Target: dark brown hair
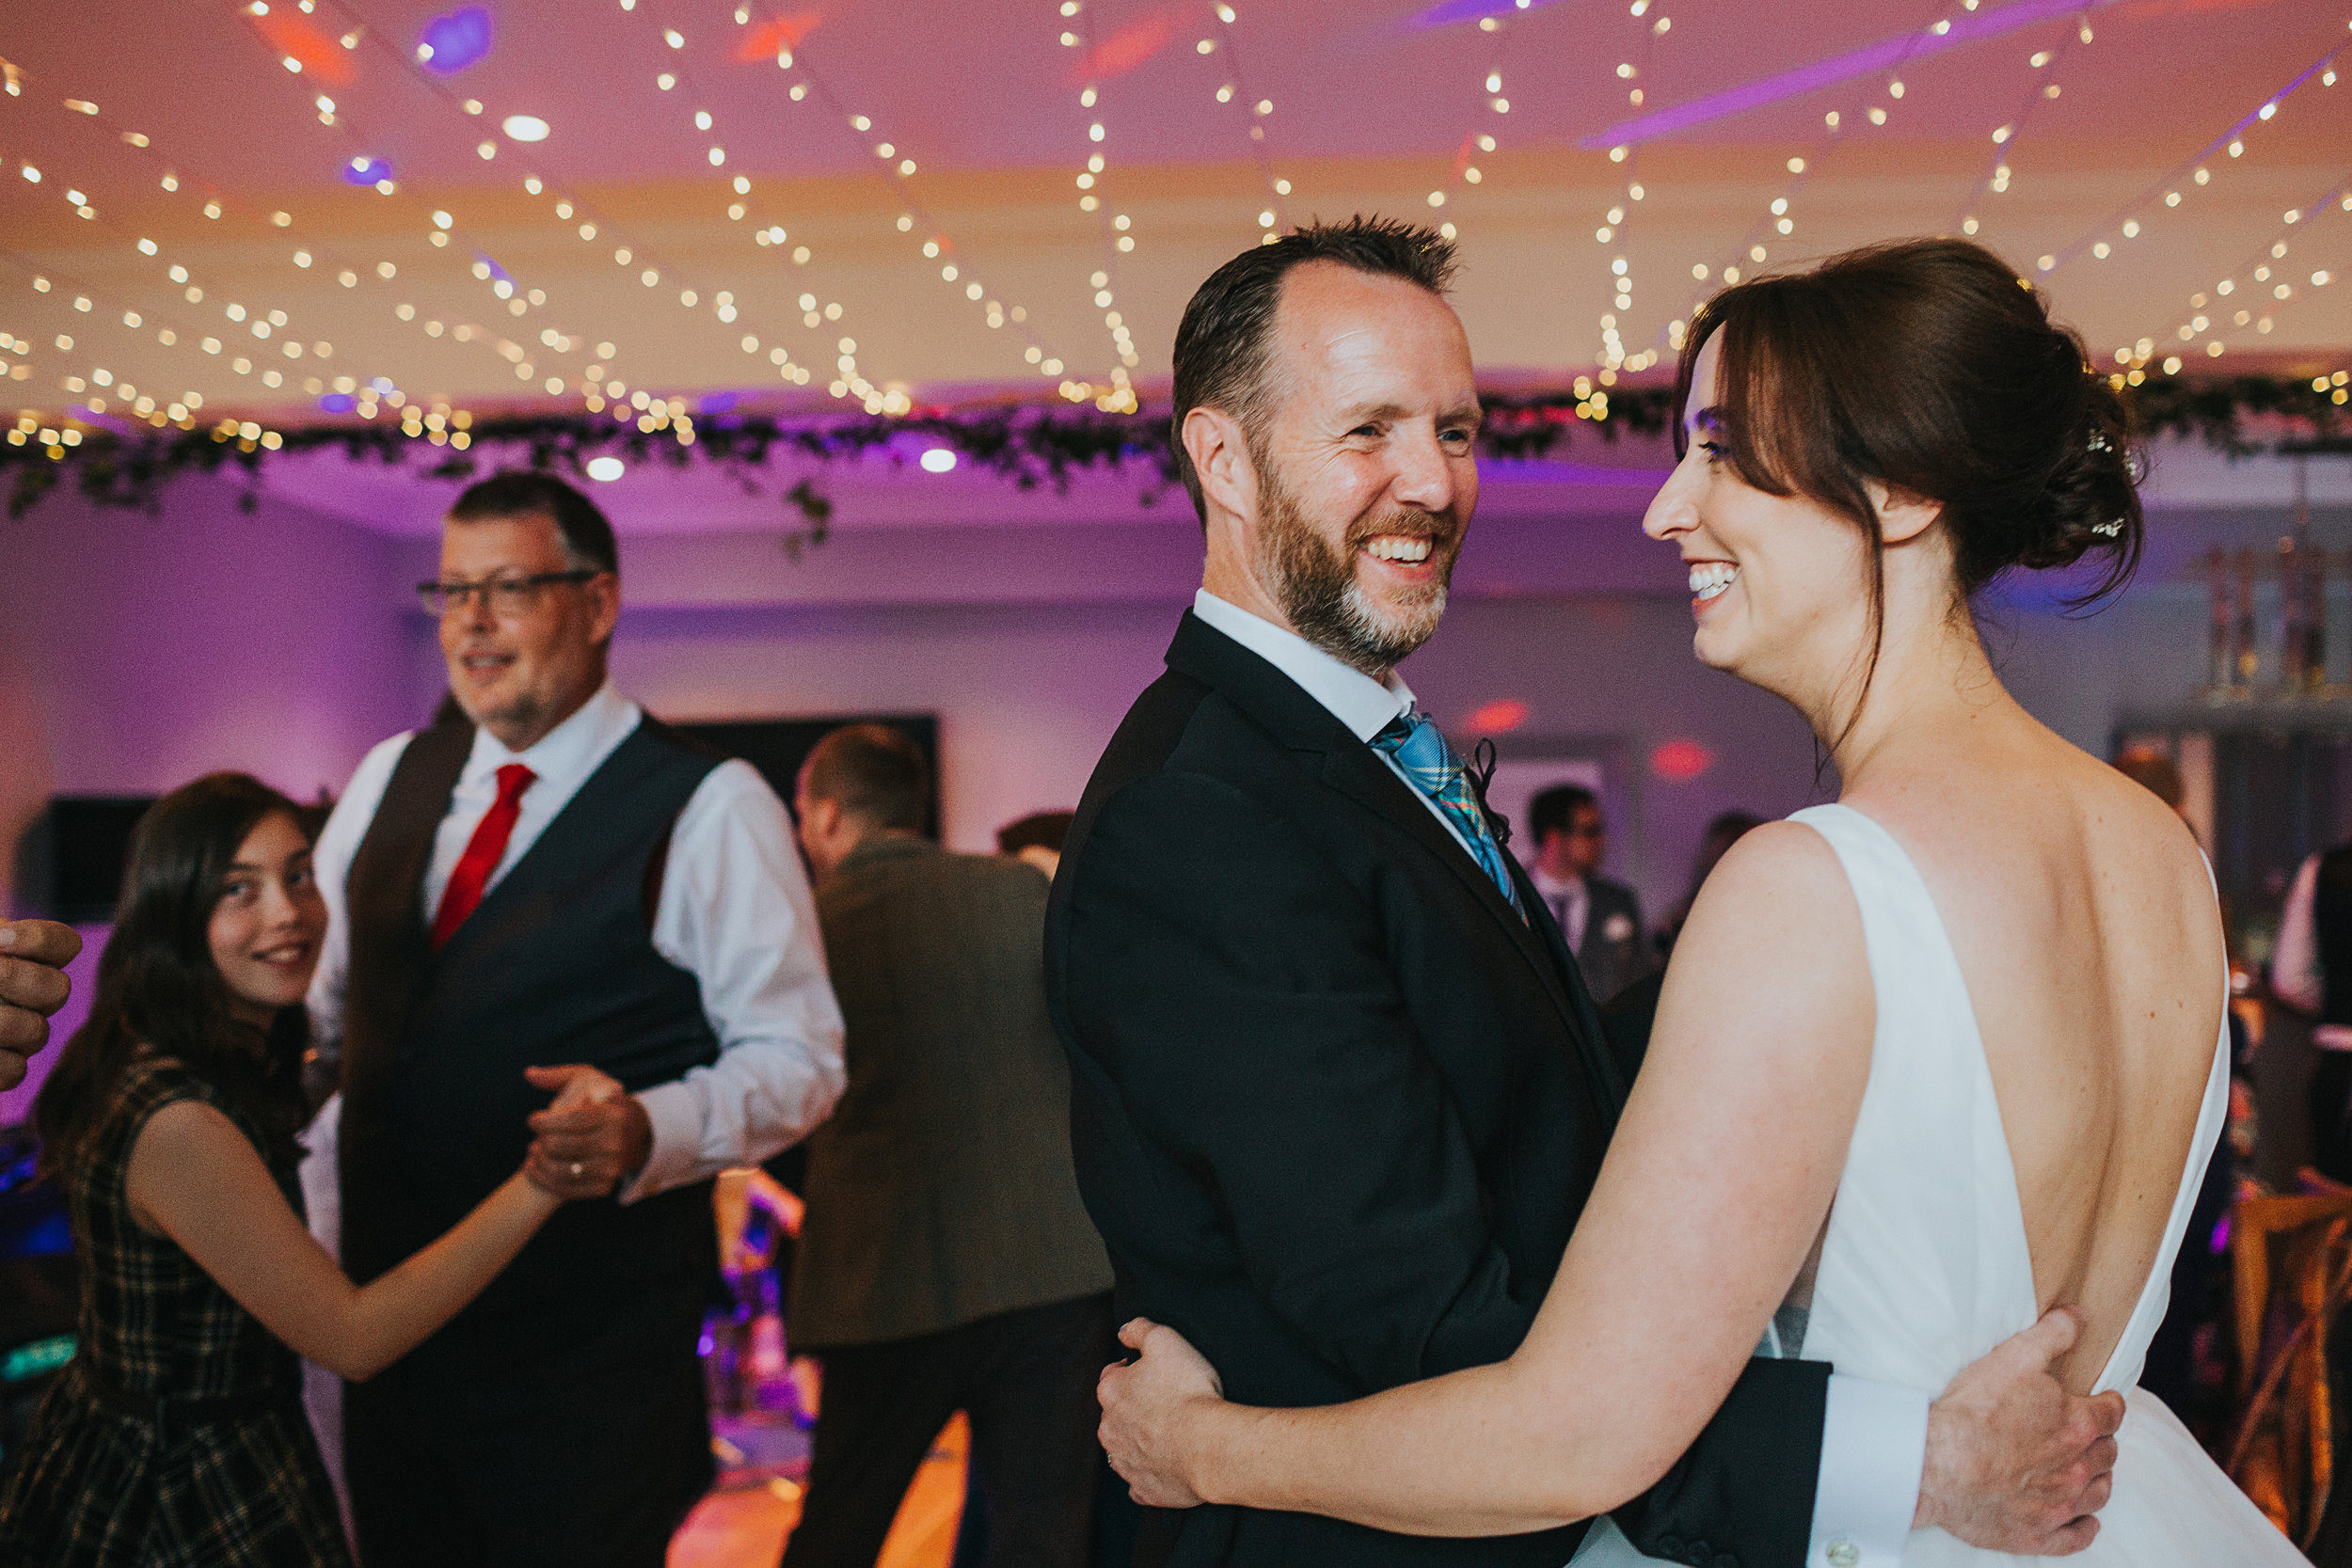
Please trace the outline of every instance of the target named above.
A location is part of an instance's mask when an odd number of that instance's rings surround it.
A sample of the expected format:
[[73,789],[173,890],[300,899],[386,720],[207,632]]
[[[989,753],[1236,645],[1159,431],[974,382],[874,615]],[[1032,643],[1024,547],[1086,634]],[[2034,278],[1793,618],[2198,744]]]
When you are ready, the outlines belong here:
[[602,511],[582,492],[556,476],[539,470],[507,470],[469,485],[446,514],[450,521],[460,523],[544,515],[554,523],[573,562],[579,568],[618,573],[615,532]]
[[1270,335],[1284,276],[1299,264],[1327,260],[1365,274],[1400,277],[1438,295],[1446,292],[1455,262],[1454,245],[1434,230],[1392,219],[1358,215],[1339,224],[1313,224],[1244,251],[1215,271],[1191,297],[1179,325],[1173,354],[1172,442],[1180,477],[1205,527],[1206,510],[1200,481],[1183,440],[1184,424],[1192,408],[1205,405],[1231,413],[1254,438],[1265,410]]
[[1688,450],[1687,409],[1699,351],[1719,333],[1723,342],[1713,414],[1734,468],[1747,484],[1773,496],[1802,495],[1854,521],[1869,547],[1874,669],[1884,605],[1883,545],[1865,482],[1940,503],[1960,594],[1968,598],[2008,570],[2062,568],[2094,553],[2107,558],[2104,575],[2072,603],[2084,606],[2120,592],[2137,568],[2144,526],[2136,486],[2139,471],[2126,410],[2117,390],[2088,361],[2078,335],[2051,322],[2045,297],[1990,250],[1962,240],[1935,239],[1883,244],[1837,255],[1807,273],[1754,279],[1723,291],[1700,309],[1683,344],[1677,383],[1675,449],[1678,461]]
[[45,1174],[65,1174],[82,1159],[88,1140],[114,1106],[122,1077],[142,1047],[177,1061],[215,1088],[263,1133],[271,1158],[290,1162],[300,1154],[294,1141],[307,1111],[301,1082],[308,1022],[301,1003],[282,1008],[266,1033],[234,1018],[230,990],[212,956],[208,927],[237,851],[257,825],[279,813],[301,826],[304,813],[290,799],[244,773],[209,774],[164,797],[141,817],[133,834],[116,919],[99,963],[92,1011],[65,1045],[36,1099],[34,1116]]
[[811,752],[804,765],[809,797],[835,801],[846,813],[882,830],[924,831],[930,797],[930,768],[921,748],[900,732],[883,724],[867,722],[845,726],[826,734]]

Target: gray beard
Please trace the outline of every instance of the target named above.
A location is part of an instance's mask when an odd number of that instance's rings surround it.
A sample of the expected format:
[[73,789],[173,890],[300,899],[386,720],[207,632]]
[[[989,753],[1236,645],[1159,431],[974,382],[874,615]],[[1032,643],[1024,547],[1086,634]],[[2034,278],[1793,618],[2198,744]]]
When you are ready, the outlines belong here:
[[1334,547],[1316,533],[1267,464],[1257,466],[1263,519],[1257,575],[1273,592],[1289,623],[1304,640],[1352,667],[1378,678],[1423,644],[1437,629],[1446,607],[1453,560],[1447,560],[1440,582],[1402,612],[1383,616],[1355,578],[1352,546]]

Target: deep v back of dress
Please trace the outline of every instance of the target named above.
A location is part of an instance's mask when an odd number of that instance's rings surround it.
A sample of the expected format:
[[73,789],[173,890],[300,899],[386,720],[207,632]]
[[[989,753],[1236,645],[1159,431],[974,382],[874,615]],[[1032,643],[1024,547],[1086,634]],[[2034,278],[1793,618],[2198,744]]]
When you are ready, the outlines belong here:
[[[1845,1373],[1931,1391],[2039,1316],[2033,1267],[2011,1156],[1970,994],[1942,917],[1910,857],[1887,831],[1853,807],[1828,804],[1794,814],[1837,853],[1858,904],[1876,998],[1876,1027],[1867,1083],[1821,1248],[1801,1354]],[[2095,1544],[2076,1560],[2085,1564],[2300,1563],[2303,1560],[2217,1467],[2162,1402],[2135,1386],[2148,1345],[2167,1309],[2169,1274],[2207,1162],[2226,1118],[2229,1082],[2226,1022],[2208,1076],[2201,1110],[2153,1267],[2095,1387],[2128,1391],[2114,1492]],[[1915,1531],[1902,1558],[1907,1568],[2010,1561],[1935,1530]]]

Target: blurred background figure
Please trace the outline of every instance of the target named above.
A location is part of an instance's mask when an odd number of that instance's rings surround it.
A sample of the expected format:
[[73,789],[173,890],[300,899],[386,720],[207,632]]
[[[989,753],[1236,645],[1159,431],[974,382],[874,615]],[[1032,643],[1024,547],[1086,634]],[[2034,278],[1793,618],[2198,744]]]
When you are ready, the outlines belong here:
[[1539,792],[1530,802],[1527,818],[1534,855],[1527,870],[1577,960],[1595,1002],[1603,1004],[1655,967],[1646,952],[1638,897],[1630,888],[1598,875],[1607,851],[1607,826],[1597,796],[1582,784],[1564,784]]
[[1062,848],[1074,815],[1067,810],[1030,814],[1000,828],[996,835],[998,853],[1020,860],[1042,871],[1050,882],[1057,870]]
[[1078,1197],[1070,1147],[1067,1066],[1047,1014],[1042,952],[1047,880],[1002,857],[950,854],[923,835],[930,774],[921,751],[890,728],[861,723],[830,734],[803,765],[795,796],[802,843],[818,876],[818,919],[845,1023],[849,1086],[833,1117],[810,1137],[805,1215],[787,1318],[797,1350],[818,1354],[824,1379],[803,1514],[783,1556],[787,1568],[865,1568],[873,1563],[909,1484],[945,1423],[960,1409],[969,1418],[974,1484],[986,1500],[988,1564],[1078,1568],[1091,1555],[1097,1474],[1095,1379],[1114,1356],[1107,1259]]
[[1702,886],[1720,860],[1743,834],[1763,824],[1764,818],[1745,810],[1734,809],[1721,813],[1708,822],[1693,858],[1688,887],[1683,897],[1666,913],[1654,939],[1658,959],[1661,965],[1670,955]]

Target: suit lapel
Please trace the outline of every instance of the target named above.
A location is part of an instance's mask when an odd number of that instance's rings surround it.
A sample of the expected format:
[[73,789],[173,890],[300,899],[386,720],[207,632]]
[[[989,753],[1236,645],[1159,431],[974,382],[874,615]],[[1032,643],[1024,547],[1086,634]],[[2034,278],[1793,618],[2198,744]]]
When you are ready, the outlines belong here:
[[1573,1033],[1613,1117],[1624,1098],[1618,1076],[1597,1045],[1600,1039],[1589,1002],[1583,999],[1556,939],[1548,943],[1534,925],[1545,918],[1542,902],[1506,850],[1504,855],[1534,920],[1521,920],[1486,872],[1433,814],[1425,801],[1370,748],[1279,669],[1186,611],[1166,659],[1170,669],[1206,683],[1290,749],[1320,755],[1320,781],[1404,832],[1454,874],[1530,967]]

